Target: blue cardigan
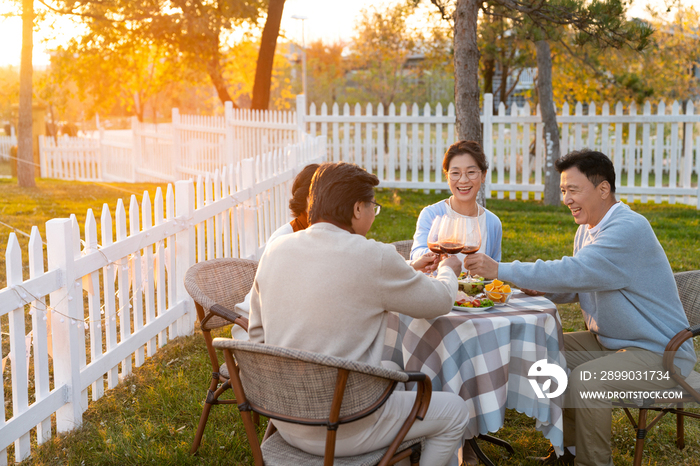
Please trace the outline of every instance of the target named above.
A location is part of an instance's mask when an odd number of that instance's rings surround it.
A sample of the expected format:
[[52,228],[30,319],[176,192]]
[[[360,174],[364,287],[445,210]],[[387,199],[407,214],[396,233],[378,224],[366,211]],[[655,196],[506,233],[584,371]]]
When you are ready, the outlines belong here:
[[[622,203],[611,215],[608,221],[600,224],[600,229],[591,234],[586,225],[579,226],[574,241],[574,254],[557,260],[522,263],[518,261],[499,264],[498,278],[521,287],[547,292],[546,297],[556,303],[579,302],[587,327],[607,349],[618,350],[628,347],[638,347],[663,355],[668,341],[677,333],[689,325],[680,300],[671,267],[663,249],[647,219]],[[689,374],[697,361],[692,340],[683,343],[676,355],[675,363],[684,377]]]
[[[428,252],[427,243],[428,234],[435,217],[447,214],[446,201],[442,200],[432,205],[425,207],[421,212],[418,219],[411,252],[411,259],[416,259]],[[490,257],[499,262],[501,258],[502,225],[498,217],[485,208],[487,231],[485,235],[488,239],[485,253]]]

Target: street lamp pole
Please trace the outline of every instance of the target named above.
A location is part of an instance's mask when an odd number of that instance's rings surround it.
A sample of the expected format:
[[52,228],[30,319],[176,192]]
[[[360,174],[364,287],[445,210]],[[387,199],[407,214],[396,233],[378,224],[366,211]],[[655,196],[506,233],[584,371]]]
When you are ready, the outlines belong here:
[[302,81],[303,93],[306,97],[307,92],[306,75],[306,61],[305,38],[305,25],[304,21],[309,18],[299,15],[293,15],[292,18],[294,19],[301,20],[302,26]]

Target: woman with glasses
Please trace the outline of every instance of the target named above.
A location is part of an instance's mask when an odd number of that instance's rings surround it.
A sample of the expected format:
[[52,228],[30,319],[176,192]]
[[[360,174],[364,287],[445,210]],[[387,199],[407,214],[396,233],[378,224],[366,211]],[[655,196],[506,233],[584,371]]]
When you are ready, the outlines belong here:
[[[502,227],[499,218],[491,212],[477,204],[476,200],[479,190],[487,175],[488,165],[482,148],[479,143],[472,141],[458,141],[450,146],[446,152],[443,161],[443,170],[448,182],[452,196],[447,199],[426,207],[421,212],[418,219],[411,252],[411,258],[417,258],[424,255],[429,251],[427,243],[429,233],[433,220],[438,216],[442,215],[472,217],[478,217],[481,234],[481,244],[478,252],[486,254],[498,262],[501,258],[501,247]],[[458,257],[463,261],[464,255],[459,253]]]

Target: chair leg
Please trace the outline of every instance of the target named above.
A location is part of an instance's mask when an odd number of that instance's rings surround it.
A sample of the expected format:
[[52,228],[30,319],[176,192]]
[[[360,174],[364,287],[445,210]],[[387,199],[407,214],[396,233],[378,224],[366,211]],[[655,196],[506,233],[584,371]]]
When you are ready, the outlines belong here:
[[633,466],[641,466],[642,462],[642,457],[644,448],[644,444],[646,433],[646,425],[647,409],[640,409],[639,412],[638,426],[637,430],[635,450],[634,461]]
[[412,446],[411,447],[412,452],[409,458],[410,458],[410,465],[413,466],[419,466],[420,464],[421,452],[421,444],[419,443]]
[[[676,413],[677,435],[676,444],[677,448],[682,450],[685,446],[684,441],[684,415],[681,413]],[[677,407],[677,411],[684,411],[683,403],[679,403]]]
[[475,438],[472,438],[464,441],[469,443],[477,456],[482,463],[487,466],[495,466],[494,464],[486,455],[480,448],[477,443]]
[[194,455],[197,451],[201,443],[201,441],[211,408],[212,404],[208,402],[205,402],[200,420],[195,436],[190,452],[191,455]]
[[226,390],[230,388],[230,384],[228,381],[217,389],[219,382],[218,376],[212,377],[212,381],[209,389],[205,401],[202,413],[192,446],[190,452],[193,456],[197,451],[201,443],[208,418],[212,406],[217,403],[218,397]]

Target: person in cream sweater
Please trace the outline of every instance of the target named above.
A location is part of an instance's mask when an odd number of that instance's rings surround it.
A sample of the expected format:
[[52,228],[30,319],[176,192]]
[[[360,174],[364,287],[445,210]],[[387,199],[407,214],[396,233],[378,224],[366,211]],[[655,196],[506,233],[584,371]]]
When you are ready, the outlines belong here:
[[[380,366],[388,315],[387,310],[419,318],[433,318],[450,312],[457,292],[457,277],[462,265],[454,256],[449,256],[439,265],[437,280],[415,271],[396,251],[394,246],[365,238],[380,208],[374,199],[373,190],[379,179],[358,166],[341,162],[321,164],[310,185],[309,228],[280,238],[268,246],[260,260],[252,292],[250,312],[249,335],[251,341],[335,356]],[[439,466],[448,464],[461,444],[469,414],[464,402],[457,394],[434,392],[426,418],[414,424],[405,438],[427,437],[420,463]],[[349,456],[388,446],[400,428],[415,399],[415,392],[398,391],[393,393],[382,409],[364,419],[340,426],[337,438],[336,455]],[[302,426],[275,421],[276,426],[284,439],[293,446],[314,454],[324,455],[326,427]]]

